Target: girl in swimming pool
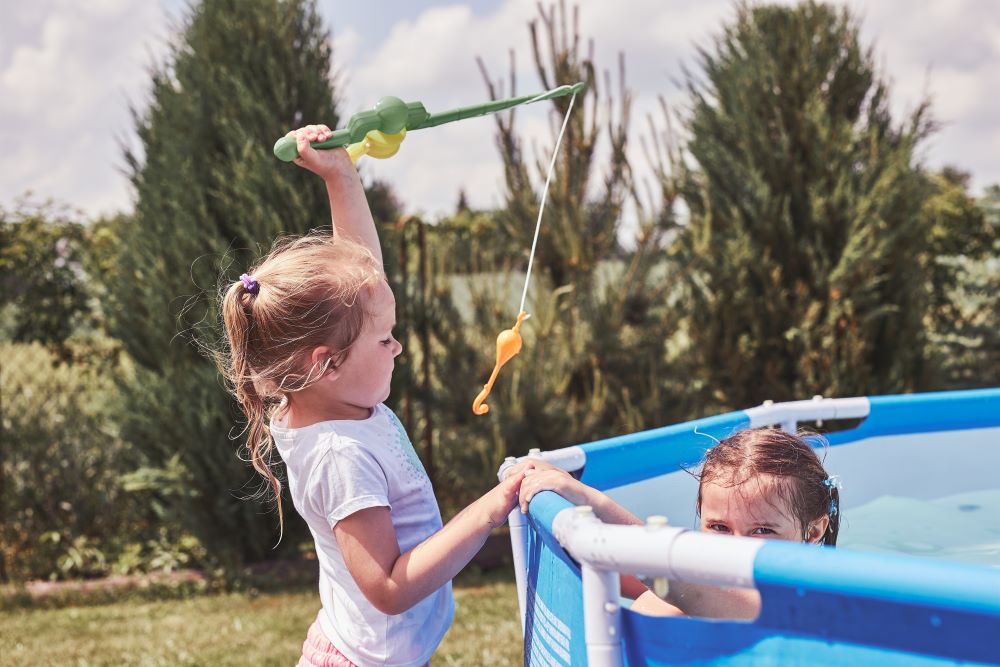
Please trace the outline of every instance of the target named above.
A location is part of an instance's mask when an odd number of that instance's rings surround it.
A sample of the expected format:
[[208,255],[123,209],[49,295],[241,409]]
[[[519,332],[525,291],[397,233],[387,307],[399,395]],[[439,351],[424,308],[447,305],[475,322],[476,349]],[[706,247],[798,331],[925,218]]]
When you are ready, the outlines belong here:
[[[780,539],[835,546],[839,529],[839,485],[824,469],[812,446],[802,438],[775,428],[742,430],[708,450],[699,474],[699,489],[696,504],[701,530],[718,534],[768,539]],[[633,610],[652,615],[688,615],[718,618],[755,618],[760,611],[760,597],[756,590],[719,587],[681,582],[671,582],[666,600],[661,600],[634,577],[622,577],[622,594],[635,599]],[[591,506],[598,518],[607,523],[640,525],[644,522],[601,492],[578,481],[563,470],[535,461],[533,470],[528,469],[519,493],[520,508],[526,512],[531,498],[540,491],[552,490],[575,504]]]

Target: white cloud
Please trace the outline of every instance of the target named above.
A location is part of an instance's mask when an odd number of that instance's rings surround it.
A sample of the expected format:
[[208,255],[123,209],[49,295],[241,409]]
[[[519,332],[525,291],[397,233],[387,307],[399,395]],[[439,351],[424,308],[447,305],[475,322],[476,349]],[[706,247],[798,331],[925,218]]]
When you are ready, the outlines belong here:
[[358,57],[362,44],[363,39],[359,32],[353,28],[349,27],[338,32],[334,32],[332,37],[333,51],[333,59],[334,63],[340,63],[349,64],[354,62]]
[[164,17],[156,5],[113,0],[92,3],[52,0],[21,16],[19,43],[5,49],[0,61],[0,99],[5,100],[0,115],[0,144],[7,147],[2,157],[4,176],[0,201],[6,204],[29,189],[39,198],[55,198],[93,214],[126,208],[129,188],[115,166],[122,164],[116,139],[130,133],[129,100],[138,100],[147,81],[146,66],[155,47],[156,30],[162,30]]
[[[94,212],[129,208],[129,187],[115,166],[122,163],[116,138],[133,134],[127,103],[144,101],[151,53],[162,53],[168,31],[167,14],[157,4],[120,0],[80,3],[66,0],[18,3],[0,25],[0,142],[3,146],[0,205],[6,205],[27,188]],[[370,12],[360,5],[321,0],[319,6],[333,32],[335,70],[341,74],[342,115],[368,108],[384,94],[424,102],[431,113],[487,100],[487,92],[474,58],[481,55],[495,81],[508,77],[508,50],[515,50],[518,93],[524,94],[542,89],[534,67],[527,21],[538,19],[536,4],[519,0],[466,3],[398,3],[372,26]],[[892,83],[892,107],[898,119],[929,94],[942,128],[925,149],[929,166],[953,164],[973,172],[975,188],[1000,181],[1000,97],[992,92],[1000,89],[1000,8],[994,0],[939,0],[915,5],[901,0],[840,0],[861,18],[863,40],[875,44],[877,58]],[[633,91],[632,138],[635,149],[648,112],[658,120],[657,95],[677,106],[686,98],[675,82],[682,78],[682,65],[695,66],[695,44],[706,45],[736,10],[731,0],[624,0],[620,2],[580,3],[580,32],[584,39],[594,39],[599,69],[610,71],[616,89],[618,52],[625,52],[628,87]],[[482,118],[410,135],[397,156],[387,161],[371,161],[362,169],[366,175],[391,181],[408,207],[433,215],[452,210],[459,189],[465,189],[474,205],[495,206],[502,195],[502,164],[495,145],[493,119]],[[519,127],[528,142],[548,151],[553,140],[551,106],[543,103],[518,110]],[[169,10],[178,0],[159,0]]]
[[874,43],[878,60],[892,84],[892,108],[897,119],[914,109],[926,96],[931,99],[933,116],[942,125],[926,146],[927,164],[933,167],[953,165],[972,173],[974,190],[1000,181],[1000,98],[993,91],[1000,90],[1000,6],[992,0],[940,0],[928,3],[866,2],[851,0],[847,3],[862,19],[862,37],[868,43]]

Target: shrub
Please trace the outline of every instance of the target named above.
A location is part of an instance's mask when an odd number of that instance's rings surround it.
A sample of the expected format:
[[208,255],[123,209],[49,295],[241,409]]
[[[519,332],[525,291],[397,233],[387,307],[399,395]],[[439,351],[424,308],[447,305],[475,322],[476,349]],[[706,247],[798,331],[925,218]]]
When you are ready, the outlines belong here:
[[110,352],[106,342],[74,348],[75,362],[60,361],[56,354],[39,343],[0,343],[0,392],[4,397],[0,409],[4,449],[2,468],[2,508],[3,579],[68,578],[100,576],[112,571],[127,572],[170,569],[200,564],[204,556],[198,544],[175,528],[156,524],[156,515],[145,494],[127,493],[120,477],[141,464],[133,448],[120,437],[118,429],[122,407],[115,376],[128,373],[128,364]]

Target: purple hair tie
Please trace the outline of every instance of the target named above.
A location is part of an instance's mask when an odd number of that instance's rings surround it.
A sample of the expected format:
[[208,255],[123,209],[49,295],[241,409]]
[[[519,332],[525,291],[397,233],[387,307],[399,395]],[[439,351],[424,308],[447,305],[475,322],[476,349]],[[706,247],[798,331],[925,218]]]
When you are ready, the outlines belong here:
[[254,295],[257,295],[259,291],[259,284],[253,277],[246,273],[244,273],[239,277],[246,291]]

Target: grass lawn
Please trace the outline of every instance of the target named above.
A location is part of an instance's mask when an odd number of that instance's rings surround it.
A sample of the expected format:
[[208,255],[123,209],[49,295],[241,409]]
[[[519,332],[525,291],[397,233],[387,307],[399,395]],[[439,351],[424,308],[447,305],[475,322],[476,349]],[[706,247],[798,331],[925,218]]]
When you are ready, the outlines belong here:
[[[57,609],[16,609],[0,612],[0,666],[45,665],[98,666],[143,665],[156,666],[295,665],[307,628],[320,608],[316,590],[281,593],[229,593],[160,601],[131,601],[97,605],[70,606]],[[456,609],[455,622],[432,661],[432,665],[520,665],[522,652],[515,587],[510,572],[490,576],[464,575],[455,584]]]

